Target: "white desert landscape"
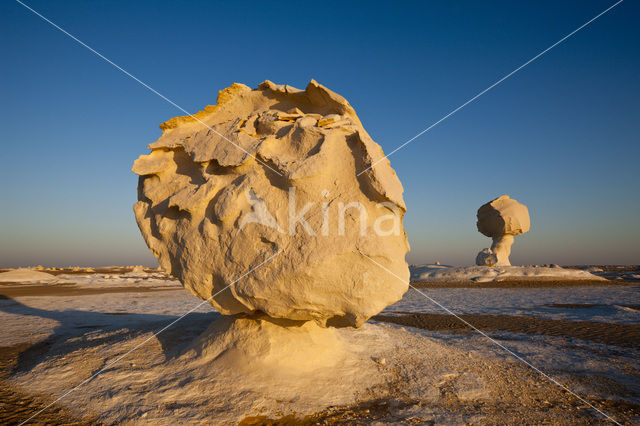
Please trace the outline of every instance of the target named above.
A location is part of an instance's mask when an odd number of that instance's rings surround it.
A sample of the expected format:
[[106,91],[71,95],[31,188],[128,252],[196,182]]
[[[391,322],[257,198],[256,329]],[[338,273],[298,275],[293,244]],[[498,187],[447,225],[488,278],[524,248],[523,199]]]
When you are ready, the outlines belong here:
[[[313,323],[265,318],[239,319],[235,327],[207,302],[158,335],[159,331],[201,303],[170,276],[152,269],[132,274],[131,268],[97,268],[96,272],[45,269],[54,279],[33,271],[30,280],[7,282],[16,271],[0,273],[0,322],[2,402],[0,414],[7,424],[18,424],[82,382],[80,387],[34,418],[33,423],[134,423],[299,424],[388,423],[419,424],[508,423],[601,424],[605,420],[599,413],[412,289],[396,302],[358,328],[321,328]],[[632,424],[638,421],[640,386],[640,297],[640,269],[633,267],[592,272],[608,278],[583,280],[589,269],[561,269],[581,273],[543,281],[521,280],[512,275],[509,281],[462,282],[460,268],[437,268],[444,273],[449,269],[455,280],[430,286],[429,281],[411,281],[414,286],[622,424]]]
[[391,425],[640,425],[640,148],[636,123],[640,122],[640,2],[617,0],[509,2],[444,1],[420,2],[99,2],[14,0],[0,4],[0,114],[2,120],[0,179],[0,425],[236,425],[240,426]]
[[494,241],[477,255],[475,266],[457,267],[436,263],[409,266],[405,259],[409,247],[403,225],[404,205],[402,185],[380,148],[365,131],[351,105],[342,97],[313,80],[303,90],[266,81],[254,89],[237,83],[220,92],[217,103],[192,116],[174,118],[161,125],[164,134],[134,163],[133,171],[140,176],[134,212],[140,231],[161,267],[130,266],[4,269],[0,274],[0,379],[2,383],[0,414],[5,423],[100,424],[568,424],[637,423],[640,419],[640,270],[636,267],[534,265],[512,266],[509,259],[514,237],[530,230],[528,207],[504,194],[477,210],[477,230]]

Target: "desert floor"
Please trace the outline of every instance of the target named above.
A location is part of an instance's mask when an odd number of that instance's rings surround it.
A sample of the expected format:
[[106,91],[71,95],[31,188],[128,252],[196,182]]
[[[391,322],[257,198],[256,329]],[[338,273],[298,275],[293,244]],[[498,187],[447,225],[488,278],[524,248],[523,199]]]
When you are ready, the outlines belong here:
[[[230,397],[222,403],[226,396],[207,394],[213,389],[189,384],[179,385],[200,398],[185,399],[175,396],[175,387],[162,382],[162,366],[195,339],[220,315],[206,304],[105,372],[32,419],[35,424],[165,423],[323,424],[375,422],[409,424],[520,424],[524,423],[583,424],[607,423],[602,415],[442,309],[430,301],[431,297],[622,424],[640,423],[640,281],[615,279],[615,272],[604,268],[608,282],[508,281],[493,283],[461,283],[415,284],[428,298],[411,288],[401,301],[386,309],[363,328],[381,336],[401,336],[379,367],[385,383],[367,394],[356,395],[352,404],[332,405],[306,413],[294,402],[265,400],[262,405],[242,405]],[[0,423],[19,424],[102,367],[201,302],[172,280],[152,270],[136,274],[126,268],[89,271],[58,270],[52,273],[66,277],[66,283],[0,283]],[[170,389],[174,403],[152,395]]]

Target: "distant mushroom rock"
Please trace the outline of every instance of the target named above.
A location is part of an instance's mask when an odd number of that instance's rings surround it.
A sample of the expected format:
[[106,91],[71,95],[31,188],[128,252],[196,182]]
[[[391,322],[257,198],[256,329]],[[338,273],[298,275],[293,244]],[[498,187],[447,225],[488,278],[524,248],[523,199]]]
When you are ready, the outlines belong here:
[[[404,257],[410,248],[401,222],[406,209],[402,196],[403,187],[379,145],[367,134],[354,110],[342,96],[311,80],[305,90],[266,81],[253,90],[243,84],[234,84],[220,92],[217,103],[192,116],[176,117],[162,124],[163,135],[148,147],[153,151],[136,159],[132,171],[139,175],[138,198],[134,211],[142,235],[163,269],[179,279],[185,287],[226,315],[263,313],[273,318],[316,321],[320,326],[358,326],[387,306],[399,300],[408,287],[409,269]],[[380,269],[368,257],[388,270]]]
[[477,230],[484,235],[493,239],[492,248],[486,248],[479,252],[476,258],[476,265],[483,266],[506,266],[510,265],[509,256],[511,252],[511,247],[514,241],[514,236],[528,232],[530,228],[530,219],[527,207],[516,200],[509,197],[509,195],[503,195],[485,204],[478,209],[477,214]]

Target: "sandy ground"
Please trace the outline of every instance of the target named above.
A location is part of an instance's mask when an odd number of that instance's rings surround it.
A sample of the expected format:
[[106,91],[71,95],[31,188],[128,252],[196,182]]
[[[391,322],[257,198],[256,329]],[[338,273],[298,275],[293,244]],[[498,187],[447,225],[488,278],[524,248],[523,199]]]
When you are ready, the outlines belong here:
[[[9,379],[12,373],[24,359],[21,355],[30,349],[33,345],[25,343],[11,346],[0,347],[0,421],[4,424],[19,424],[48,405],[50,398],[26,393],[11,383]],[[48,409],[34,420],[34,424],[71,424],[84,425],[97,424],[93,419],[82,419],[75,416],[62,406],[56,404]]]
[[[459,317],[481,330],[486,331],[494,330],[525,334],[566,337],[610,345],[640,349],[640,325],[613,324],[585,321],[567,321],[528,317],[487,315],[460,315]],[[377,315],[372,319],[433,331],[472,331],[471,327],[451,315],[443,314],[431,314],[409,313],[401,315]]]
[[[376,317],[371,324],[396,339],[395,349],[386,354],[386,365],[379,370],[386,384],[350,404],[326,407],[319,411],[287,413],[285,407],[280,414],[245,411],[230,424],[356,424],[371,423],[430,424],[544,424],[603,424],[603,417],[579,400],[520,363],[450,315],[434,311],[433,305],[411,289],[403,300]],[[622,424],[640,423],[640,286],[636,283],[556,283],[523,281],[511,283],[478,283],[465,287],[460,283],[422,289],[480,329],[554,377]],[[43,285],[2,283],[0,292],[0,423],[18,424],[51,402],[53,397],[91,374],[112,358],[199,303],[176,283],[143,280],[131,283],[90,284],[80,276],[78,284]],[[167,363],[166,354],[177,353],[198,337],[219,314],[205,306],[127,358],[117,370],[105,372],[105,380],[87,384],[84,395],[64,399],[33,419],[38,424],[162,423],[216,423],[217,410],[207,398],[198,402],[152,403],[149,388],[131,386],[120,389],[113,383],[127,370],[152,373]],[[129,407],[117,416],[111,406],[120,392]],[[80,396],[88,398],[89,404],[79,408]]]

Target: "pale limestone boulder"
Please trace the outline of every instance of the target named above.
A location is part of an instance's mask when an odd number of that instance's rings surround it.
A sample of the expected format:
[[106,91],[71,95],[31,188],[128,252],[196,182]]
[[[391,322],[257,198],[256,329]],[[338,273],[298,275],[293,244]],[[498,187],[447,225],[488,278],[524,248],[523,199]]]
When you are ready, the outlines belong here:
[[[313,320],[324,326],[359,326],[370,317],[401,298],[407,287],[409,272],[405,257],[409,247],[402,223],[405,208],[402,185],[386,159],[358,176],[361,172],[384,156],[381,148],[367,134],[353,109],[344,98],[312,80],[304,91],[266,81],[254,89],[237,83],[219,93],[217,105],[207,107],[193,117],[176,117],[162,124],[163,135],[148,147],[153,151],[135,161],[132,171],[140,176],[135,214],[144,239],[164,269],[180,280],[184,286],[203,299],[207,299],[275,254],[270,262],[244,277],[210,301],[223,314],[252,314],[261,312],[275,318]],[[405,282],[380,268],[364,256],[371,257]]]
[[530,227],[530,217],[527,207],[516,200],[509,197],[509,195],[503,195],[485,204],[478,209],[477,216],[477,230],[488,237],[492,238],[493,242],[490,249],[484,249],[476,256],[476,264],[480,266],[506,266],[510,265],[509,257],[514,239],[514,235],[520,235],[529,231]]
[[484,248],[477,254],[476,259],[476,265],[481,266],[495,266],[498,262],[498,258],[491,248]]

